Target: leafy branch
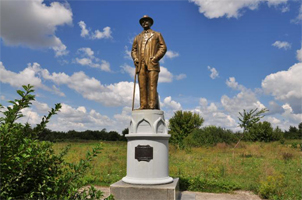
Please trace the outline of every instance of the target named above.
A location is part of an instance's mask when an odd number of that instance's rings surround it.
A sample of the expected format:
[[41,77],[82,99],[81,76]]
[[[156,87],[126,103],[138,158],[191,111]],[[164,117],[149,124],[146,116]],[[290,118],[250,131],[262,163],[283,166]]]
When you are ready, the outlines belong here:
[[[265,115],[263,114],[269,111],[269,110],[265,108],[264,108],[257,112],[258,108],[254,108],[256,109],[251,109],[251,110],[247,112],[244,108],[243,113],[239,112],[239,115],[242,117],[238,117],[239,121],[240,121],[239,126],[240,127],[244,129],[242,136],[240,138],[234,147],[234,149],[235,149],[243,138],[246,132],[248,131],[260,121],[260,119],[264,117]],[[234,151],[233,154],[234,156]]]

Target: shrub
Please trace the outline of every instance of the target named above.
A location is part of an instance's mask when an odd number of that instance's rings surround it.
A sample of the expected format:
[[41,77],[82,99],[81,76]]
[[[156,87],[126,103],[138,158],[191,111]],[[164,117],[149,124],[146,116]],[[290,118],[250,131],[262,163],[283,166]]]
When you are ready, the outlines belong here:
[[298,149],[298,143],[297,142],[293,142],[291,145],[291,147],[296,149],[297,147]]
[[[1,113],[5,116],[0,118],[0,129],[1,135],[0,139],[1,169],[1,184],[0,199],[84,199],[88,197],[86,191],[78,192],[78,189],[82,184],[81,178],[88,167],[93,158],[97,155],[100,148],[99,146],[93,149],[92,152],[87,152],[86,159],[82,159],[78,164],[68,163],[63,160],[64,155],[66,155],[70,147],[68,145],[59,155],[55,154],[51,142],[40,142],[38,139],[39,134],[44,130],[51,117],[57,113],[62,106],[56,103],[55,108],[52,108],[48,115],[43,117],[41,123],[32,129],[28,123],[24,125],[15,121],[23,116],[21,112],[22,109],[29,107],[35,96],[30,93],[34,92],[32,85],[23,86],[25,91],[18,90],[17,92],[21,97],[21,99],[9,102],[13,105],[5,108],[1,105]],[[93,186],[88,192],[92,199],[101,197],[101,192],[95,191]]]
[[280,140],[283,138],[282,133],[282,131],[278,128],[277,127],[274,131],[270,123],[266,121],[263,122],[260,122],[256,124],[252,127],[250,129],[246,134],[244,137],[244,140],[249,141],[253,141],[268,142]]
[[234,133],[230,130],[226,130],[220,127],[212,126],[208,126],[203,128],[194,130],[185,140],[185,144],[189,146],[195,147],[206,146],[214,146],[219,143],[223,143],[230,144],[235,142],[238,140],[237,136],[233,134]]
[[280,194],[279,194],[284,185],[284,176],[280,174],[273,174],[275,175],[268,176],[266,179],[266,180],[260,182],[260,185],[258,190],[259,194],[262,198],[267,198],[272,199],[276,196],[280,196]]
[[244,129],[244,132],[248,131],[256,124],[260,121],[260,119],[264,117],[264,112],[265,114],[268,110],[265,108],[264,108],[257,112],[258,108],[256,108],[249,111],[243,110],[243,113],[239,112],[239,115],[242,116],[238,118],[240,122],[239,121],[239,126]]
[[184,147],[184,139],[193,131],[201,126],[204,120],[199,114],[190,112],[191,111],[176,111],[174,115],[169,121],[169,125],[171,137],[171,143],[175,144],[179,149],[183,149]]

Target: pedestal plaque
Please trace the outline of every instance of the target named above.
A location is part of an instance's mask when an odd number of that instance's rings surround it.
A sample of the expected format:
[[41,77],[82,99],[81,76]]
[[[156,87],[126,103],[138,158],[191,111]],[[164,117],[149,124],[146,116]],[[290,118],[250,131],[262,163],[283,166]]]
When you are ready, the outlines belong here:
[[142,161],[146,161],[148,162],[153,159],[153,147],[152,147],[148,145],[137,145],[139,146],[135,147],[135,160],[136,158],[139,162]]

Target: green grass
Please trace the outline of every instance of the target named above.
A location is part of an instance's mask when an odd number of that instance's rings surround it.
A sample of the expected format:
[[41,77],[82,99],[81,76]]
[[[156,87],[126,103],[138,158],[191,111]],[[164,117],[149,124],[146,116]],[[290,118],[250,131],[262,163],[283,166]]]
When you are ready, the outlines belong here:
[[[215,192],[230,192],[237,189],[253,191],[263,197],[271,199],[294,199],[298,200],[302,199],[302,168],[301,157],[302,153],[300,147],[301,141],[286,141],[283,145],[279,142],[267,143],[251,143],[243,142],[234,150],[232,147],[225,144],[218,144],[214,147],[193,148],[188,150],[177,150],[174,146],[170,145],[169,151],[170,177],[180,177],[181,188],[192,191]],[[92,164],[92,167],[85,177],[86,183],[103,186],[108,186],[126,176],[126,155],[127,147],[126,142],[102,142],[103,149],[101,153]],[[98,142],[90,142],[56,143],[54,146],[57,151],[68,144],[72,144],[72,147],[65,159],[70,162],[77,162],[80,158],[84,158],[86,151],[90,149]],[[298,147],[293,148],[292,143],[298,143]]]

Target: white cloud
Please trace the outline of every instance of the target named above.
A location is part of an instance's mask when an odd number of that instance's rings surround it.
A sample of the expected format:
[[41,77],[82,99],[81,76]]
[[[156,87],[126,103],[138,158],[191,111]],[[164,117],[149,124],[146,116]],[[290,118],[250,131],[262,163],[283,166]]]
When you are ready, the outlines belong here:
[[112,38],[111,34],[112,32],[111,33],[111,28],[109,27],[105,27],[104,29],[103,27],[103,32],[102,32],[98,30],[97,29],[93,35],[92,34],[92,39],[100,39],[107,38],[105,39]]
[[66,47],[62,42],[55,34],[56,28],[63,25],[72,23],[72,12],[67,3],[52,2],[49,7],[43,3],[43,0],[25,0],[21,1],[1,1],[0,12],[1,10],[1,16],[0,20],[1,25],[0,34],[6,45],[21,45],[33,48],[52,48],[55,52],[57,57],[68,54]]
[[81,29],[81,37],[85,37],[89,35],[89,31],[86,29],[86,25],[84,21],[81,21],[78,23]]
[[219,73],[218,72],[214,67],[212,68],[209,66],[207,67],[209,71],[211,71],[210,77],[213,79],[217,78],[218,76],[219,78]]
[[160,69],[159,78],[158,82],[160,83],[167,82],[172,82],[173,78],[173,74],[169,71],[168,70],[167,68],[161,66]]
[[268,110],[269,110],[267,114],[268,115],[279,114],[283,112],[283,110],[282,106],[281,106],[275,102],[274,101],[270,101],[269,103]]
[[237,130],[237,125],[236,121],[231,115],[223,113],[225,112],[223,111],[218,109],[217,105],[214,103],[213,102],[208,105],[208,102],[206,98],[200,98],[199,104],[201,105],[199,106],[198,106],[194,109],[190,111],[200,114],[200,116],[204,118],[205,122],[204,120],[203,126],[206,126],[213,125],[228,128],[233,130]]
[[111,28],[107,26],[108,27],[103,28],[103,31],[97,30],[94,31],[94,33],[90,33],[90,29],[87,29],[86,27],[86,23],[83,21],[81,21],[78,23],[81,29],[81,37],[88,37],[90,39],[108,39],[112,38],[111,34],[112,34]]
[[179,56],[179,53],[177,52],[172,51],[168,50],[165,55],[165,57],[172,59]]
[[284,113],[282,115],[284,118],[289,120],[294,124],[298,124],[302,122],[302,115],[301,113],[295,114],[293,111],[292,107],[288,104],[285,104],[281,107],[284,109]]
[[200,104],[203,108],[207,106],[208,104],[207,99],[205,98],[200,98],[199,102],[199,106]]
[[174,51],[168,50],[165,55],[160,61],[163,63],[165,63],[166,58],[171,59],[173,59],[179,56],[179,53]]
[[297,17],[296,18],[291,20],[292,23],[298,23],[296,24],[301,23],[302,19],[302,3],[299,10],[299,13]]
[[77,63],[84,66],[89,66],[94,68],[98,68],[102,70],[102,71],[111,72],[110,65],[110,63],[104,60],[99,61],[101,60],[100,59],[95,57],[94,55],[94,51],[89,48],[80,48],[79,50],[78,48],[78,53],[81,53],[81,58],[76,58],[75,61]]
[[170,109],[174,111],[181,110],[182,110],[181,104],[173,100],[172,100],[171,96],[167,97],[166,97],[163,102],[162,105],[162,107],[165,107]]
[[290,11],[290,10],[289,6],[284,6],[281,8],[281,12],[284,13]]
[[33,109],[31,108],[25,108],[21,110],[21,113],[25,116],[17,120],[17,122],[24,123],[28,123],[32,125],[35,125],[41,122],[41,118],[37,112],[33,111]]
[[130,66],[126,64],[125,63],[122,67],[121,65],[122,71],[122,73],[126,72],[130,77],[134,78],[135,68]]
[[74,90],[80,94],[85,98],[91,100],[102,103],[103,105],[110,106],[119,106],[130,105],[132,101],[133,82],[121,82],[108,85],[102,85],[100,81],[92,77],[88,77],[84,72],[77,72],[70,76],[63,73],[54,73],[50,74],[47,69],[42,69],[41,72],[44,79],[52,81],[57,84],[66,84],[70,88]]
[[131,54],[131,50],[128,49],[128,46],[125,46],[125,54],[124,58],[131,60],[132,60]]
[[80,106],[76,108],[73,107],[64,103],[62,103],[62,107],[58,113],[57,117],[49,123],[49,127],[52,130],[62,131],[75,130],[81,131],[86,130],[100,130],[104,128],[106,128],[113,129],[116,124],[116,122],[108,117],[108,116],[102,114],[92,109],[89,112],[84,106]]
[[7,83],[14,87],[22,87],[20,86],[30,84],[37,87],[44,87],[40,78],[36,76],[35,71],[35,65],[31,66],[30,65],[22,71],[18,73],[13,72],[5,69],[5,68],[2,62],[0,62],[0,79],[2,83]]
[[290,49],[291,48],[291,44],[285,41],[277,41],[273,43],[272,46],[274,46],[280,49],[282,49],[282,48],[286,50]]
[[[110,106],[121,106],[130,105],[132,101],[133,82],[120,82],[108,85],[102,85],[101,82],[93,77],[89,77],[82,71],[74,73],[70,76],[62,72],[58,73],[55,72],[51,73],[46,69],[41,68],[39,64],[37,63],[30,65],[22,71],[18,73],[12,72],[5,69],[0,61],[0,79],[2,83],[7,83],[15,87],[20,87],[25,84],[31,84],[35,86],[44,90],[50,91],[59,95],[57,87],[55,92],[53,89],[41,83],[46,81],[50,81],[58,85],[66,85],[80,94],[85,98],[91,100],[102,103],[103,105]],[[135,97],[138,98],[138,93]]]
[[259,4],[263,2],[267,2],[269,6],[276,6],[280,4],[284,4],[288,1],[286,0],[221,0],[217,1],[209,0],[189,0],[189,2],[192,2],[198,6],[199,6],[199,12],[203,14],[208,18],[212,19],[213,18],[217,18],[226,16],[228,18],[233,18],[231,17],[239,18],[242,14],[245,8],[252,10],[256,10],[258,8]]
[[40,65],[36,63],[32,64],[34,65],[28,64],[28,66],[24,70],[18,73],[13,72],[6,69],[3,64],[4,63],[0,62],[0,82],[9,84],[14,87],[20,87],[23,85],[31,84],[37,88],[40,88],[51,92],[61,96],[65,96],[65,94],[60,91],[56,88],[51,88],[43,84],[41,78],[36,74],[40,67]]
[[271,74],[265,77],[265,78],[262,82],[262,87],[267,94],[270,94],[274,96],[276,100],[278,100],[282,102],[287,103],[292,107],[295,113],[301,112],[302,90],[302,83],[301,79],[302,75],[302,63],[297,63],[289,68],[287,71],[280,71],[276,73]]
[[38,101],[37,102],[36,100],[32,102],[33,106],[38,110],[38,112],[46,113],[52,109],[45,103],[42,103]]
[[[131,107],[124,107],[120,114],[116,114],[111,118],[106,115],[100,113],[93,109],[88,110],[85,106],[79,106],[77,107],[71,106],[65,103],[61,103],[62,107],[57,115],[53,116],[50,122],[46,127],[57,131],[64,131],[75,130],[79,131],[90,130],[100,130],[104,128],[110,131],[116,131],[120,132],[124,129],[128,127],[131,117]],[[27,122],[33,125],[40,123],[42,116],[46,114],[51,108],[46,104],[38,101],[34,101],[32,108],[27,108],[22,110],[22,112],[25,116],[18,121],[25,124]]]
[[110,63],[104,60],[101,60],[101,64],[97,64],[97,66],[99,66],[102,71],[111,72],[110,65]]
[[77,50],[79,51],[77,52],[81,52],[85,55],[83,56],[87,56],[91,58],[94,58],[94,50],[93,52],[91,48],[81,48]]
[[186,78],[187,77],[186,74],[178,74],[180,75],[176,75],[175,78],[177,80],[181,80]]
[[115,114],[114,117],[115,122],[116,120],[117,127],[120,127],[122,131],[124,128],[128,128],[131,120],[131,116],[132,112],[131,114],[132,110],[131,107],[126,107],[128,106],[124,107],[121,114]]
[[274,117],[266,117],[265,120],[266,121],[270,122],[273,126],[276,126],[281,123],[281,120],[278,119]]
[[235,96],[231,98],[226,95],[223,95],[221,98],[221,102],[225,110],[229,112],[230,114],[234,116],[238,115],[239,112],[242,112],[243,109],[250,110],[256,108],[257,108],[261,109],[266,107],[257,99],[256,94],[249,90],[246,91],[241,92]]
[[221,98],[221,103],[225,110],[233,116],[237,116],[238,112],[242,112],[243,109],[250,110],[256,108],[257,108],[261,109],[266,107],[257,99],[256,94],[256,93],[246,88],[242,85],[238,84],[235,79],[234,77],[230,77],[226,82],[227,86],[235,90],[239,90],[240,92],[235,96],[231,98],[224,94]]
[[88,66],[92,65],[92,60],[89,58],[83,58],[79,59],[81,58],[76,58],[76,62],[81,65],[88,65]]
[[296,57],[299,62],[302,62],[302,48],[296,51]]
[[229,77],[229,80],[226,80],[226,82],[227,86],[235,90],[241,90],[241,91],[246,89],[243,85],[237,84],[239,83],[235,81],[237,80],[233,77]]

